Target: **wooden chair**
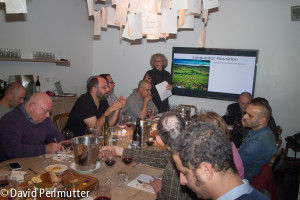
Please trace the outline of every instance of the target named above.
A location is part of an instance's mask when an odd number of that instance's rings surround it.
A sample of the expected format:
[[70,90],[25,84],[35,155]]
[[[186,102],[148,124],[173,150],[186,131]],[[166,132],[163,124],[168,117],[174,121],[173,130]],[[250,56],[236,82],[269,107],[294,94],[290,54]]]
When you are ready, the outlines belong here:
[[70,112],[66,113],[64,113],[55,115],[53,119],[53,122],[57,129],[61,132],[62,132],[66,124],[70,114]]
[[277,128],[279,136],[278,141],[277,139],[276,143],[278,150],[281,146],[282,142],[282,135],[281,137],[282,132],[282,128],[279,124],[277,127]]

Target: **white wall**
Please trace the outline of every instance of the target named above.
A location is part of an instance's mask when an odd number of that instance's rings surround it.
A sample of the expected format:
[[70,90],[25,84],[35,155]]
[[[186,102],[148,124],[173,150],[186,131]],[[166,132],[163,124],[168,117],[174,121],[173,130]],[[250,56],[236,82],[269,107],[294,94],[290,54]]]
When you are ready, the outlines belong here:
[[[85,82],[92,72],[92,44],[93,22],[88,18],[86,1],[82,0],[53,0],[49,1],[45,0],[33,0],[28,2],[28,14],[25,15],[25,19],[21,21],[17,20],[23,15],[5,15],[4,9],[0,9],[0,48],[12,48],[22,49],[22,56],[26,58],[30,57],[32,51],[56,52],[56,57],[71,60],[71,67],[57,66],[51,63],[15,62],[0,62],[0,79],[7,80],[9,75],[22,75],[31,74],[35,76],[39,74],[41,83],[41,90],[45,91],[54,87],[53,80],[60,80],[62,84],[64,91],[82,93],[86,90]],[[45,83],[46,77],[50,78],[50,82]],[[3,8],[4,3],[0,3],[0,8]]]
[[[158,42],[149,42],[144,39],[139,41],[131,42],[119,39],[119,30],[115,28],[110,28],[103,30],[100,40],[93,39],[93,21],[88,18],[86,0],[33,0],[28,2],[28,13],[24,21],[9,21],[7,16],[0,8],[0,47],[11,48],[20,48],[28,55],[35,50],[55,52],[58,56],[71,60],[71,67],[69,68],[46,63],[34,63],[0,62],[0,79],[7,79],[8,75],[19,74],[41,75],[42,90],[46,90],[50,84],[44,82],[46,77],[61,79],[64,91],[81,93],[85,92],[85,83],[90,74],[111,73],[116,85],[116,94],[127,97],[137,85],[138,81],[142,78],[145,72],[150,69],[149,61],[151,54],[159,52],[164,53],[171,62],[171,52],[173,46],[192,47],[197,47],[200,30],[200,19],[195,19],[196,27],[194,31],[180,31],[174,39],[163,40]],[[298,63],[300,52],[300,22],[291,22],[290,15],[291,6],[300,5],[300,0],[219,0],[219,11],[210,14],[207,29],[206,48],[225,48],[258,49],[259,53],[255,96],[262,96],[268,99],[273,109],[275,121],[283,127],[283,138],[300,130],[299,114],[300,90],[299,83],[300,67]],[[233,102],[188,97],[172,96],[169,101],[174,104],[194,104],[198,107],[213,109],[220,114],[224,114],[227,105]],[[170,62],[167,70],[170,70]]]
[[[244,0],[219,0],[219,12],[210,13],[206,31],[207,36],[206,41],[206,47],[211,48],[259,49],[255,96],[261,96],[268,99],[273,109],[273,114],[277,123],[283,127],[283,138],[294,133],[296,131],[300,131],[300,119],[298,115],[300,108],[298,104],[300,101],[300,82],[298,77],[300,74],[300,67],[298,63],[300,52],[300,22],[292,22],[290,14],[291,6],[300,5],[300,0],[288,0],[284,1],[278,0],[254,0],[250,1]],[[144,39],[140,41],[131,42],[125,41],[119,42],[119,30],[110,28],[106,31],[102,31],[101,40],[94,40],[93,45],[93,74],[106,73],[111,73],[116,83],[116,87],[115,91],[117,95],[123,95],[127,97],[137,85],[138,81],[143,78],[146,71],[150,69],[149,60],[151,55],[158,52],[165,53],[170,63],[172,50],[172,46],[191,47],[197,47],[201,25],[199,20],[195,20],[196,26],[195,31],[182,31],[177,34],[176,39],[169,39],[165,41],[155,42],[148,42]],[[212,109],[220,114],[224,114],[227,105],[233,102],[216,100],[176,96],[172,96],[169,103],[178,104],[193,104],[200,108],[205,108]],[[171,62],[166,70],[170,70]]]

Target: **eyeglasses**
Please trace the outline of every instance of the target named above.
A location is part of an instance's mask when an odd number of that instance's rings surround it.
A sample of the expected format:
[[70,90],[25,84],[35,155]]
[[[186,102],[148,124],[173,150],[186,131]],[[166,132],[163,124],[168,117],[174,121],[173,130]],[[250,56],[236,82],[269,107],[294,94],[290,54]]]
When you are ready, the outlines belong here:
[[107,90],[108,89],[108,85],[107,85],[100,87],[98,86],[95,88],[99,88]]

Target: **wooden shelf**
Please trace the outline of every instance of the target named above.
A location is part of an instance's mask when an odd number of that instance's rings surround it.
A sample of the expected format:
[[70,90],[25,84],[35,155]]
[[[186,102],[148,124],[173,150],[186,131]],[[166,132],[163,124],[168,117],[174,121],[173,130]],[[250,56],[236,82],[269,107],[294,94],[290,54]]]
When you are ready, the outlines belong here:
[[0,61],[12,61],[27,62],[43,62],[52,63],[56,63],[56,65],[64,66],[69,67],[70,67],[70,61],[53,60],[49,60],[33,59],[17,58],[12,58],[0,57]]

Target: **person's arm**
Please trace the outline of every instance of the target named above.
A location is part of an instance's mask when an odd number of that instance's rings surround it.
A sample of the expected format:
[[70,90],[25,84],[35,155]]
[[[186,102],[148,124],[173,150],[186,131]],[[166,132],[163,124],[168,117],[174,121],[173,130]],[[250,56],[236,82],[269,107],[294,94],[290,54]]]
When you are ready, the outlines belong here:
[[117,102],[119,102],[118,105],[119,107],[120,105],[120,109],[115,110],[110,117],[109,121],[109,125],[112,126],[114,126],[118,120],[119,114],[121,109],[125,107],[126,105],[126,101],[125,97],[121,96],[120,96]]
[[238,151],[242,160],[243,164],[245,168],[253,162],[254,162],[257,156],[261,154],[260,153],[264,151],[262,148],[264,146],[258,141],[253,139],[249,141],[247,141],[240,147],[239,151]]
[[144,120],[146,117],[148,110],[148,105],[149,101],[153,100],[152,99],[152,96],[151,95],[147,95],[144,99],[142,107],[140,113],[140,119]]

